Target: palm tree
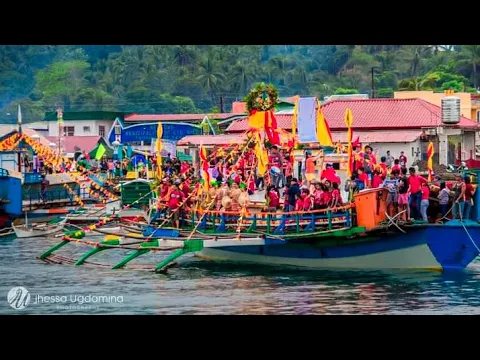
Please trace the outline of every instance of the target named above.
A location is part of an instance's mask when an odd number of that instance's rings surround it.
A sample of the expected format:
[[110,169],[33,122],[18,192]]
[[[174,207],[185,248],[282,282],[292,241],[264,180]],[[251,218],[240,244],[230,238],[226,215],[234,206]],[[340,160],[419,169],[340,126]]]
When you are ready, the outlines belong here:
[[212,98],[213,99],[216,91],[218,90],[220,86],[219,82],[225,80],[224,74],[218,71],[216,65],[212,59],[209,56],[201,65],[199,71],[200,75],[197,76],[197,80],[201,83],[203,87]]
[[422,90],[429,90],[435,87],[436,83],[439,79],[439,75],[436,73],[430,73],[422,77],[414,77],[407,79],[401,80],[398,85],[400,91],[411,90],[417,91]]
[[422,63],[427,56],[431,52],[431,48],[427,46],[423,45],[410,45],[403,47],[399,54],[399,58],[402,62],[406,64],[407,68],[407,73],[412,77],[417,77]]
[[247,63],[243,60],[242,62],[238,61],[233,70],[233,76],[232,78],[235,89],[240,94],[245,94],[248,90],[250,85],[255,78],[256,73],[256,69],[252,65],[251,63]]
[[472,75],[473,85],[476,90],[477,88],[477,67],[480,63],[480,45],[462,45],[461,50],[459,56],[459,63],[470,64],[472,67]]

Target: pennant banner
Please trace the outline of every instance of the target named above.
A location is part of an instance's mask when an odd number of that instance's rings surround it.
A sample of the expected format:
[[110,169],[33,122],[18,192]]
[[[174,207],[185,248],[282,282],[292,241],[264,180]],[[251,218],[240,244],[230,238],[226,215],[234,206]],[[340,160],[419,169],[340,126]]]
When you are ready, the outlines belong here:
[[300,98],[298,104],[297,127],[299,143],[310,143],[317,142],[316,115],[316,97],[310,97],[308,98]]
[[428,177],[428,181],[433,181],[433,156],[435,152],[434,150],[434,146],[433,142],[429,142],[427,150],[427,161]]

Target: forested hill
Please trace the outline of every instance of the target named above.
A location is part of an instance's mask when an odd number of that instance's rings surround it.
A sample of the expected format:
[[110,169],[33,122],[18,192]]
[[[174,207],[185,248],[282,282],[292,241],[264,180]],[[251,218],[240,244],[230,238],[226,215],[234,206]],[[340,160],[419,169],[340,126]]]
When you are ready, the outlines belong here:
[[263,81],[277,85],[281,96],[302,95],[320,96],[355,92],[371,93],[371,72],[373,67],[377,97],[390,97],[396,89],[453,89],[457,91],[473,91],[480,83],[478,72],[480,65],[480,45],[453,46],[449,45],[322,45],[318,46],[290,45],[216,46],[207,45],[144,46],[94,45],[82,46],[22,46],[0,46],[0,121],[13,121],[16,117],[16,104],[21,103],[24,120],[37,121],[43,118],[45,111],[51,111],[61,104],[66,111],[111,110],[148,113],[189,113],[220,110],[220,97],[223,97],[224,110],[229,112],[232,101],[241,100],[256,82]]

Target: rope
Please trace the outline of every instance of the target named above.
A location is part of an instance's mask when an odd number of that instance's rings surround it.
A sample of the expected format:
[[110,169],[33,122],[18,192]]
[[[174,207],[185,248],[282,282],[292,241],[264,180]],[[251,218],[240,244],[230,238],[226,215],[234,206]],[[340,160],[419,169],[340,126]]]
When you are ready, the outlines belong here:
[[[474,241],[472,237],[468,231],[463,221],[463,215],[461,209],[459,209],[460,219],[462,225],[467,235],[472,243],[476,249],[478,253],[477,254],[477,255],[480,254],[480,250],[479,248]],[[455,203],[454,204],[455,206]]]

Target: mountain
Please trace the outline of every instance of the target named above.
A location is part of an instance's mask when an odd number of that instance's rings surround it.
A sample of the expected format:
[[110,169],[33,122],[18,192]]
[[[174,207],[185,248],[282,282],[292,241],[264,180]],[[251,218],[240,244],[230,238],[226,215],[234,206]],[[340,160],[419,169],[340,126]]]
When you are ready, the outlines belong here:
[[18,46],[0,45],[0,121],[12,121],[16,115],[16,104],[21,103],[25,121],[37,121],[42,119],[46,111],[54,111],[57,106],[62,106],[65,111],[96,111],[100,110],[151,113],[190,113],[210,111],[229,111],[233,101],[242,99],[256,82],[263,81],[276,85],[281,96],[306,95],[322,97],[329,94],[371,93],[372,68],[375,81],[375,97],[390,97],[395,90],[418,90],[422,89],[472,91],[479,86],[480,45],[255,45],[233,46],[205,45],[136,45],[132,46],[108,45],[22,45]]

